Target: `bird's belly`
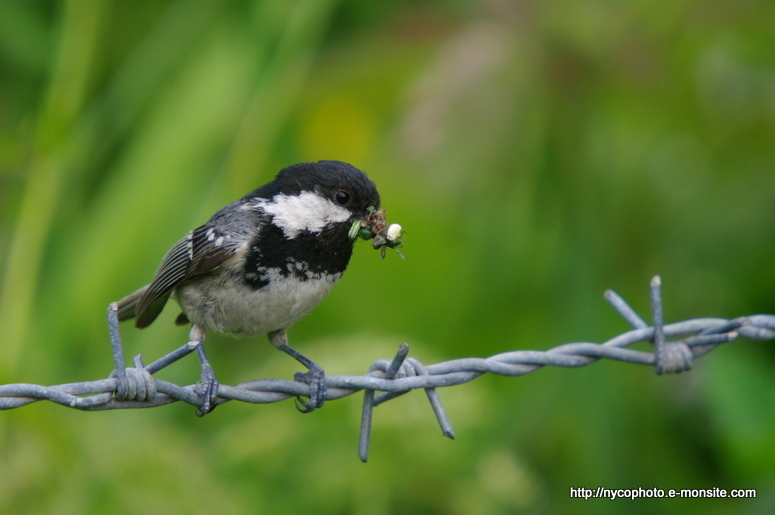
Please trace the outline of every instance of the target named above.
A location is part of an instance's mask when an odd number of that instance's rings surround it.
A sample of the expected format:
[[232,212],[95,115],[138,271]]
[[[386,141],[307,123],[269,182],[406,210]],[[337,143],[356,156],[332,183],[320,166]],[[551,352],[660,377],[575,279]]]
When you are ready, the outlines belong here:
[[288,328],[294,323],[306,315],[327,295],[340,278],[342,273],[302,278],[292,275],[273,282],[259,289],[254,289],[244,283],[238,276],[230,274],[206,276],[194,282],[183,285],[175,290],[177,300],[191,322],[221,333],[229,333],[239,337],[248,337]]

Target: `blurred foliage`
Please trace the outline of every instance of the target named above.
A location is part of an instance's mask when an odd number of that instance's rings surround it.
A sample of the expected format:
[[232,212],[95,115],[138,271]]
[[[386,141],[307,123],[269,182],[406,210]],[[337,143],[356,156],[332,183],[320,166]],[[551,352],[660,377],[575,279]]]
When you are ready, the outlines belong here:
[[[421,1],[291,0],[250,1],[4,0],[0,13],[0,381],[51,384],[105,378],[112,368],[104,314],[106,305],[148,281],[167,248],[217,208],[266,182],[283,166],[304,160],[341,159],[361,167],[377,182],[390,217],[406,228],[405,262],[391,254],[384,262],[366,245],[359,245],[347,276],[323,304],[291,331],[291,340],[332,374],[362,374],[375,359],[391,357],[402,340],[425,362],[518,349],[543,349],[568,341],[602,341],[628,328],[601,299],[604,288],[615,288],[646,315],[648,278],[662,274],[667,320],[775,311],[775,3],[754,0],[590,1],[429,0]],[[42,403],[0,415],[0,512],[47,514],[241,513],[655,513],[761,514],[775,511],[775,352],[770,344],[739,342],[715,352],[678,377],[656,377],[650,369],[604,362],[579,370],[543,370],[522,379],[486,378],[441,392],[458,435],[454,443],[442,438],[422,393],[416,392],[377,409],[370,462],[362,465],[356,457],[360,399],[351,396],[304,417],[289,402],[268,406],[227,405],[199,420],[190,406],[85,414]],[[227,384],[260,377],[290,377],[298,367],[259,338],[254,342],[212,336],[207,349],[221,380]],[[568,499],[570,487],[758,488],[757,500],[718,499],[613,501]],[[145,332],[124,325],[125,350],[152,359],[182,344],[187,332],[172,325],[176,310],[170,309]],[[159,375],[186,385],[198,379],[196,360],[191,357]]]

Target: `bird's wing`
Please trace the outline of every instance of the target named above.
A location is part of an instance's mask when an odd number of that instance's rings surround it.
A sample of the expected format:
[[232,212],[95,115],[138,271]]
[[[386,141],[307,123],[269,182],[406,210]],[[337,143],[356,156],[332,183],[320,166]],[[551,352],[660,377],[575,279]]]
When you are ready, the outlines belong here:
[[210,224],[205,224],[191,232],[173,246],[164,258],[152,281],[147,287],[137,303],[135,310],[136,318],[135,325],[139,328],[147,327],[154,321],[162,310],[173,289],[199,275],[205,274],[213,270],[235,255],[245,244],[244,240],[234,238],[227,234],[223,234]]

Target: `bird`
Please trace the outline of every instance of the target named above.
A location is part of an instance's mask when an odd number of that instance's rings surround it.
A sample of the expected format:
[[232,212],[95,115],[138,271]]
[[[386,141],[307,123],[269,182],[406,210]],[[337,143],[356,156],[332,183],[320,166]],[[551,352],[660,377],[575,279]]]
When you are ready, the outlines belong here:
[[165,255],[151,282],[119,301],[117,307],[119,321],[134,319],[136,328],[146,328],[155,321],[171,296],[181,308],[176,325],[190,324],[189,341],[201,361],[201,379],[197,387],[203,399],[200,414],[209,413],[217,404],[218,381],[204,351],[204,341],[208,330],[241,338],[266,334],[272,345],[294,358],[308,369],[307,374],[297,374],[310,385],[309,401],[300,401],[300,411],[307,412],[322,407],[326,393],[324,370],[320,366],[288,345],[287,330],[316,307],[340,280],[350,261],[356,239],[379,236],[373,247],[394,246],[395,237],[386,243],[386,224],[377,187],[363,171],[346,162],[328,160],[296,164],[283,168],[272,181],[221,208],[209,220],[180,239]]

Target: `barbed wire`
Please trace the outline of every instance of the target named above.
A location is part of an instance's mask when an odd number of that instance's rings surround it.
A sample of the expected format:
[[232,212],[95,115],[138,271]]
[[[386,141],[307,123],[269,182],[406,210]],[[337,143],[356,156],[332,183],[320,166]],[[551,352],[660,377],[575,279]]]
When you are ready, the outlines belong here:
[[[364,396],[358,455],[363,461],[367,459],[373,408],[417,388],[425,390],[444,435],[454,439],[454,433],[436,389],[470,382],[485,373],[507,376],[522,376],[545,366],[573,368],[585,366],[602,359],[653,366],[657,374],[678,373],[691,369],[695,358],[704,356],[723,343],[731,342],[741,336],[753,340],[775,340],[775,315],[760,314],[732,319],[701,318],[663,325],[661,281],[657,275],[650,283],[653,326],[649,326],[621,297],[611,290],[605,291],[605,297],[634,328],[603,343],[576,342],[560,345],[545,351],[519,350],[494,355],[487,358],[465,358],[426,365],[408,356],[409,346],[403,342],[393,360],[377,360],[364,376],[334,375],[325,377],[328,401],[339,399],[363,390]],[[68,407],[86,411],[156,407],[180,401],[199,407],[203,404],[197,385],[180,386],[151,376],[191,352],[194,348],[187,344],[145,367],[139,355],[133,359],[135,367],[123,368],[120,347],[113,349],[118,367],[107,379],[50,386],[23,383],[0,385],[0,409],[14,409],[43,399]],[[232,386],[219,384],[217,405],[233,400],[258,404],[273,403],[292,398],[309,397],[310,386],[302,380],[258,379]],[[653,342],[654,353],[626,348],[640,342]],[[118,321],[114,316],[110,332],[118,331]]]

